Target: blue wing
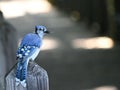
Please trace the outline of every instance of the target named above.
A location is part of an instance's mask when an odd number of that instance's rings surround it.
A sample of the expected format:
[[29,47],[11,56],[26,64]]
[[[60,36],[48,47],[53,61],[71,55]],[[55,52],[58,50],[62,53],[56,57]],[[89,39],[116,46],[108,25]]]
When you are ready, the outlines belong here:
[[32,46],[22,46],[24,47],[20,47],[17,52],[17,58],[21,58],[20,59],[29,57],[30,56],[38,49],[38,47]]
[[21,48],[20,46],[17,52],[17,55],[18,61],[16,73],[16,84],[18,87],[20,81],[21,83],[25,88],[26,84],[26,80],[27,72],[27,67],[28,63],[27,60],[28,62],[27,58],[31,57],[37,50],[38,49],[40,48],[33,46],[22,46]]
[[20,84],[19,83],[20,80],[24,86],[26,86],[25,81],[27,73],[27,66],[26,68],[27,64],[27,58],[31,56],[39,49],[42,44],[42,40],[37,34],[29,33],[31,34],[27,34],[22,40],[20,46],[17,51],[17,59],[19,59],[18,66],[17,65],[16,79],[16,85]]
[[21,46],[31,46],[40,47],[42,42],[41,43],[42,39],[36,34],[32,33],[28,34],[23,38],[23,39],[20,45]]
[[21,43],[19,48],[18,49],[17,54],[17,58],[21,58],[19,59],[25,58],[31,56],[39,47],[40,49],[41,44],[42,46],[42,41],[38,35],[34,34],[27,34],[23,39]]

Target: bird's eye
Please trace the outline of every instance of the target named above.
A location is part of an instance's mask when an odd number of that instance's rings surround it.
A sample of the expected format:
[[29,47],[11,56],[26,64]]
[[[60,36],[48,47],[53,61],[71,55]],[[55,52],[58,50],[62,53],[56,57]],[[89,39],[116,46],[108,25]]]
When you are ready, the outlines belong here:
[[43,30],[41,28],[38,30]]
[[45,31],[43,30],[45,29],[41,28],[38,30]]

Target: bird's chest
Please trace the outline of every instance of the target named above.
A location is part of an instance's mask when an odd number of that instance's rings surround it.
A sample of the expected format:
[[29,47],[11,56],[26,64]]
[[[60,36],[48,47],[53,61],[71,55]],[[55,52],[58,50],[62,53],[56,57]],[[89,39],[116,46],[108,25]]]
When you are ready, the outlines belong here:
[[39,49],[37,49],[35,53],[30,57],[29,58],[29,59],[34,60],[36,58],[40,51],[40,47]]

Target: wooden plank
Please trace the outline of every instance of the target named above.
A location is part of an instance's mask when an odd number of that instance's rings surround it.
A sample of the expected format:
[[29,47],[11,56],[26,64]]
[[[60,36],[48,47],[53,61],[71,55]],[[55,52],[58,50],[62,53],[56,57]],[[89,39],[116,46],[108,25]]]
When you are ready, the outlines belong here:
[[13,25],[12,25],[8,22],[4,18],[2,11],[0,11],[0,90],[4,90],[5,87],[4,82],[4,78],[7,72],[10,71],[10,67],[11,69],[16,62],[15,58],[16,58],[17,40],[18,42],[17,38],[17,34],[16,30]]
[[6,90],[49,90],[49,85],[48,76],[46,70],[45,70],[37,64],[34,62],[29,62],[28,68],[27,79],[27,86],[25,87],[23,87],[20,83],[19,86],[16,86],[15,83],[15,78],[16,66],[12,69],[10,73],[6,76],[5,81],[6,79]]

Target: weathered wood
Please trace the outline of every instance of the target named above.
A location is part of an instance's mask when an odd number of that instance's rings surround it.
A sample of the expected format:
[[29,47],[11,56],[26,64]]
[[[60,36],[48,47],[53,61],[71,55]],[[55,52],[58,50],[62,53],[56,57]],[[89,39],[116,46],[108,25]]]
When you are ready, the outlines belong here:
[[0,11],[0,90],[4,90],[4,78],[6,74],[13,66],[16,62],[15,57],[16,59],[16,55],[14,54],[16,54],[17,44],[17,34],[16,29],[12,26],[14,25],[12,25],[4,19],[4,17],[2,11]]
[[16,65],[12,70],[6,77],[6,90],[49,90],[49,85],[48,76],[46,70],[45,70],[37,64],[34,62],[29,62],[27,74],[27,86],[25,87],[23,87],[20,83],[19,86],[16,86],[15,83],[15,79]]

